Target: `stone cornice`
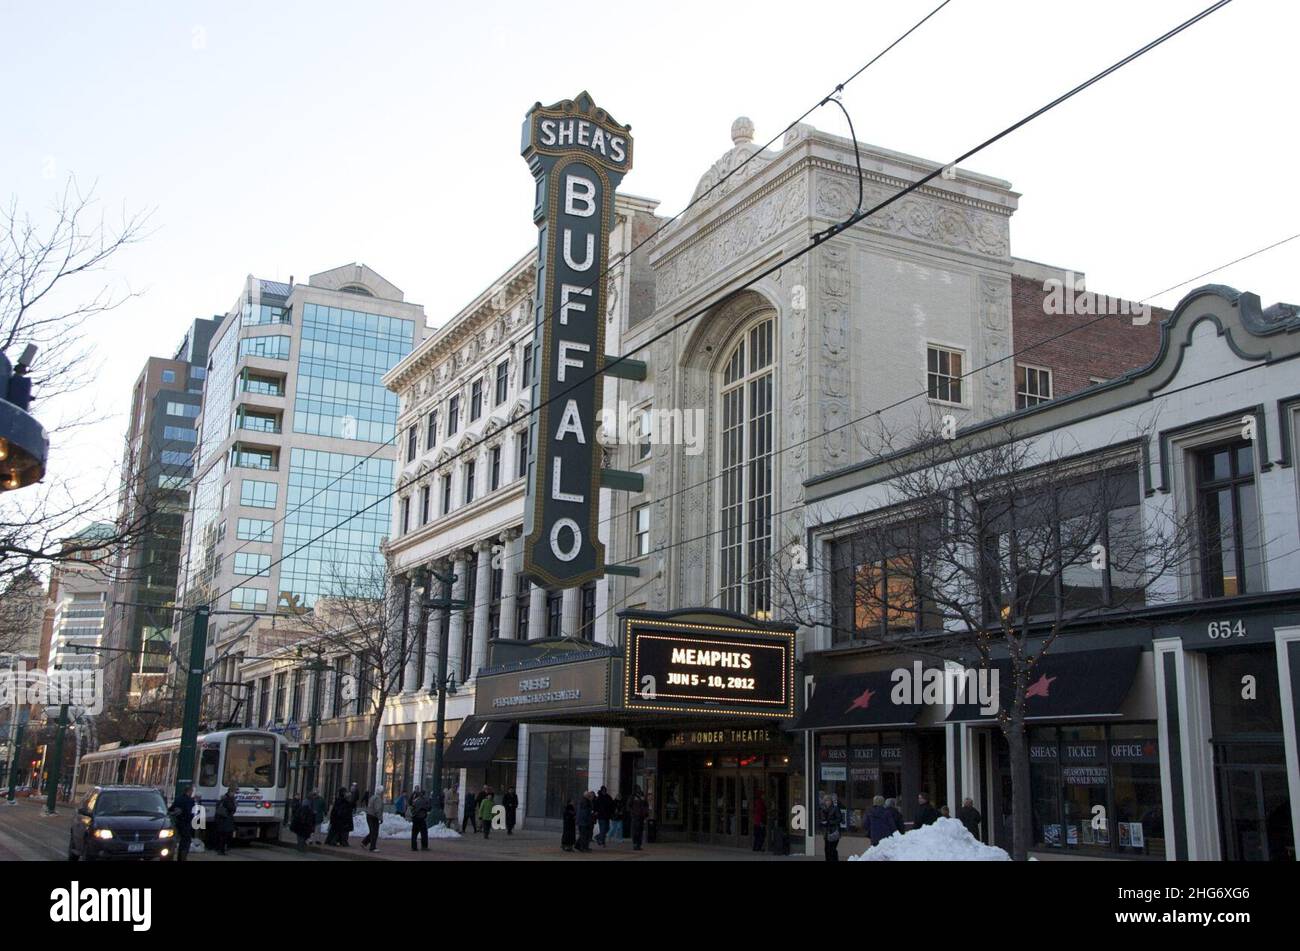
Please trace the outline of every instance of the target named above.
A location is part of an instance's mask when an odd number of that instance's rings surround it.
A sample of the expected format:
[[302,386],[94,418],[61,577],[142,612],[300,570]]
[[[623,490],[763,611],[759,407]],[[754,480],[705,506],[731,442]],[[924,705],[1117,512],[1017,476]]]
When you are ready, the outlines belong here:
[[[965,206],[1009,218],[1015,211],[1014,207],[976,198],[957,192],[927,184],[915,190],[911,194]],[[909,180],[864,168],[863,177],[865,182],[883,185],[900,191],[914,183]],[[858,173],[855,167],[814,155],[811,160],[812,167],[850,177],[855,185]]]
[[429,373],[481,333],[494,321],[510,312],[520,299],[534,292],[536,284],[536,251],[530,251],[445,324],[434,332],[385,376],[383,382],[389,389],[399,393],[425,374]]

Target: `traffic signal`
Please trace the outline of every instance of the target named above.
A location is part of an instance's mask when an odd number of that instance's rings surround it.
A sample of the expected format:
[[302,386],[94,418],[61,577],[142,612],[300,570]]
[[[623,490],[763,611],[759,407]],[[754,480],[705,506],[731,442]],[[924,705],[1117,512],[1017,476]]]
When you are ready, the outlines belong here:
[[48,437],[44,429],[28,410],[32,400],[32,387],[29,371],[36,354],[35,346],[27,345],[15,365],[0,351],[0,491],[17,489],[40,481],[45,475],[49,444]]

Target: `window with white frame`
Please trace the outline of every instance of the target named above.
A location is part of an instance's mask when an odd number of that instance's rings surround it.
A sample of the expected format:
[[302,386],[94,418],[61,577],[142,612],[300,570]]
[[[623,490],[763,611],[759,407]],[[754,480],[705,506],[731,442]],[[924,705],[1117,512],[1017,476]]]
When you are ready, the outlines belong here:
[[770,610],[769,556],[771,547],[773,490],[772,445],[773,441],[775,368],[775,320],[769,317],[747,328],[721,361],[719,436],[721,484],[720,541],[720,587],[723,609],[764,617]]
[[637,410],[635,420],[636,431],[634,435],[635,439],[634,458],[639,461],[649,458],[652,453],[654,436],[653,431],[654,412],[651,406],[648,404]]
[[633,540],[633,556],[638,557],[648,554],[650,550],[650,506],[646,504],[635,507],[632,514]]
[[1022,365],[1016,365],[1016,409],[1022,409],[1035,406],[1050,401],[1053,395],[1052,374],[1051,369]]
[[962,351],[930,344],[927,348],[927,387],[929,399],[954,404],[962,404],[962,379],[964,363],[964,355]]

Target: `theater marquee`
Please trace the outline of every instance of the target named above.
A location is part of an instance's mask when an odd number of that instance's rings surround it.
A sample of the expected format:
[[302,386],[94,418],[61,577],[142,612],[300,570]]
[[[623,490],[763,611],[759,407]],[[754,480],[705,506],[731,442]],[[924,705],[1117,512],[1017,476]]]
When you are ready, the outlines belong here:
[[716,614],[716,622],[629,613],[622,614],[624,655],[623,702],[627,710],[781,718],[794,716],[794,629],[781,626],[759,624],[735,615]]
[[534,218],[539,230],[538,292],[536,296],[534,343],[538,375],[533,385],[533,406],[539,408],[530,427],[530,463],[525,512],[524,573],[545,587],[574,587],[605,574],[604,546],[597,537],[600,447],[594,436],[601,407],[603,380],[592,375],[605,366],[605,271],[608,265],[610,231],[613,225],[615,190],[631,167],[632,143],[628,130],[595,105],[588,93],[583,94],[545,108],[538,102],[525,118],[522,152],[537,182]]

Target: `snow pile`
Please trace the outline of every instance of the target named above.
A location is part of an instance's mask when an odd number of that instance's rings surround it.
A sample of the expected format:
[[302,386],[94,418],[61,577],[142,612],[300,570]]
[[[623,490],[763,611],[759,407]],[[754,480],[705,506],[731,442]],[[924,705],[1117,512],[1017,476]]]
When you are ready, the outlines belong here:
[[[383,839],[410,839],[412,822],[394,813],[385,813],[381,821],[379,837]],[[364,812],[357,812],[353,818],[353,827],[349,837],[364,838],[370,833]],[[434,839],[461,838],[460,833],[441,824],[429,827],[429,838]],[[327,820],[319,827],[322,837],[328,834],[329,824]]]
[[907,833],[894,833],[858,856],[850,856],[848,861],[1010,861],[1008,853],[1001,849],[983,844],[976,840],[960,821],[950,818],[939,818],[935,823]]

